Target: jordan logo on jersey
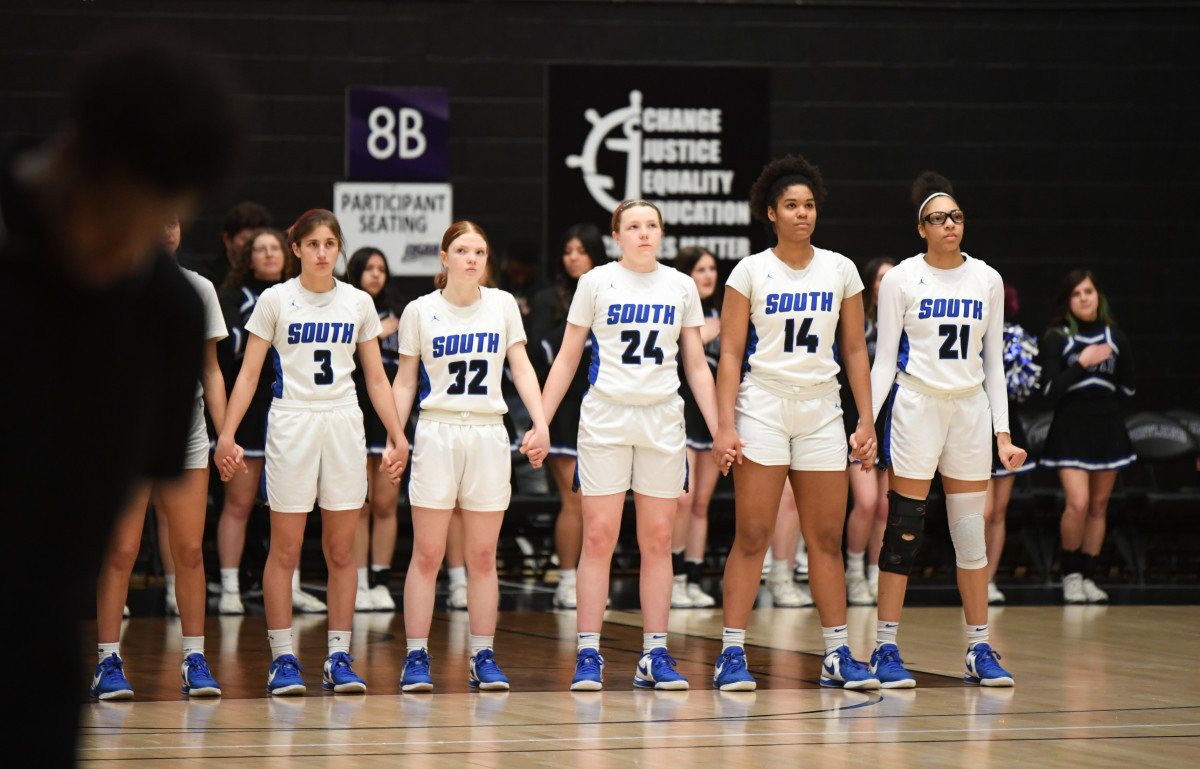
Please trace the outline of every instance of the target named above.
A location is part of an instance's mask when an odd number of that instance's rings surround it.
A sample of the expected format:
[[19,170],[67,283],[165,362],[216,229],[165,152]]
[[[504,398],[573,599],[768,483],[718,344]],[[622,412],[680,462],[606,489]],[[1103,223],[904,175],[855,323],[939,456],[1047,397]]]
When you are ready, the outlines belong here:
[[788,312],[808,312],[823,311],[828,312],[833,310],[833,292],[829,291],[823,292],[815,292],[779,293],[769,294],[766,298],[765,313],[770,314]]
[[653,323],[667,325],[675,325],[676,308],[674,305],[652,304],[614,304],[609,306],[607,313],[607,325],[615,325],[619,323]]
[[961,317],[982,320],[982,310],[983,304],[982,300],[964,299],[925,298],[920,301],[918,319],[949,317],[954,318]]
[[433,357],[437,358],[447,355],[456,355],[476,353],[497,353],[499,349],[499,333],[480,332],[474,333],[453,334],[435,337],[432,341]]
[[288,326],[287,344],[312,343],[353,343],[354,337],[355,323],[349,323],[307,322],[305,323],[293,323]]

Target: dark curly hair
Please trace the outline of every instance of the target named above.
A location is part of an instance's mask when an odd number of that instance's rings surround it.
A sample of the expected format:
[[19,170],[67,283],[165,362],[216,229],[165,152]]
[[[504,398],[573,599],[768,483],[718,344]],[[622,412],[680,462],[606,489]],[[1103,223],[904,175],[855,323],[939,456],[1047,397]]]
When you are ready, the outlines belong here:
[[229,288],[244,286],[253,276],[252,259],[254,244],[261,235],[268,235],[274,237],[278,242],[283,251],[284,261],[280,280],[285,281],[300,273],[300,261],[287,245],[287,234],[267,227],[263,227],[254,230],[246,240],[242,248],[235,257],[231,270],[225,281],[219,288],[223,291]]
[[779,198],[788,187],[794,184],[804,184],[811,189],[818,213],[822,210],[827,194],[819,168],[811,163],[802,156],[790,154],[773,160],[764,166],[760,175],[751,186],[749,202],[752,216],[771,227],[767,211],[774,207]]
[[920,222],[925,202],[929,196],[939,192],[954,198],[953,186],[947,178],[933,171],[923,171],[913,183],[911,189],[911,199],[916,212],[918,222]]

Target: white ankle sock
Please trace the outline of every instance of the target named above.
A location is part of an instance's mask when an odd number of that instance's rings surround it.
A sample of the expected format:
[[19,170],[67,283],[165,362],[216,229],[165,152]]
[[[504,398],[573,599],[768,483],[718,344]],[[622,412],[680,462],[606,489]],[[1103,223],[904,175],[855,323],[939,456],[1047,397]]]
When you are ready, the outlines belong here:
[[824,642],[826,655],[842,646],[848,646],[848,626],[843,624],[835,627],[821,627]]
[[368,567],[357,567],[357,587],[359,591],[366,591],[370,589],[370,586],[368,578]]
[[846,577],[849,578],[853,575],[855,577],[862,577],[864,573],[865,552],[856,553],[847,551],[846,560]]
[[239,568],[221,568],[220,573],[222,589],[225,592],[240,593],[239,572]]
[[746,630],[726,627],[723,629],[722,642],[722,652],[733,646],[742,647],[744,650]]
[[293,593],[301,591],[300,582],[300,576],[298,568],[293,572],[292,579],[292,589]]
[[459,567],[453,567],[448,569],[449,580],[451,586],[458,585],[465,585],[467,581],[466,569],[464,565]]
[[967,622],[965,626],[968,645],[968,650],[979,643],[989,643],[989,631],[988,624],[978,625],[974,625]]
[[787,560],[773,560],[769,579],[773,582],[792,581],[793,577],[793,566],[791,561]]
[[494,636],[485,636],[469,634],[469,642],[472,658],[480,652],[484,650],[489,650],[493,648]]
[[114,643],[102,643],[98,644],[98,661],[99,663],[113,654],[117,654],[119,658],[119,642]]
[[268,640],[273,660],[285,654],[294,655],[292,627],[275,630],[268,630]]
[[889,622],[882,620],[877,620],[877,646],[887,643],[896,644],[899,622]]
[[662,633],[643,633],[643,654],[648,654],[654,649],[660,648],[667,649],[667,633]]
[[877,563],[875,564],[868,564],[866,567],[866,574],[868,581],[874,584],[878,584],[879,572],[879,567]]
[[577,573],[575,569],[562,569],[560,572],[560,583],[575,583],[577,578]]
[[415,651],[422,651],[427,649],[428,638],[410,638],[406,640],[406,648],[408,653],[411,653]]
[[183,655],[186,657],[193,653],[204,654],[204,645],[205,637],[202,635],[195,637],[182,636],[182,641]]
[[328,655],[331,656],[337,652],[349,653],[351,641],[352,632],[348,630],[339,631],[337,630],[327,630]]
[[591,633],[579,632],[577,635],[577,650],[581,651],[585,649],[593,649],[598,651],[600,646],[600,632]]

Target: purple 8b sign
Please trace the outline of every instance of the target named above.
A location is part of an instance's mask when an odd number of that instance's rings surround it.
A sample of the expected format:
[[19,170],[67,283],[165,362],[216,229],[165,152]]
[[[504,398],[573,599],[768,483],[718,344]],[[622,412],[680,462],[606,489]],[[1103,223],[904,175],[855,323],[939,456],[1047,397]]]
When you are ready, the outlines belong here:
[[449,103],[448,92],[442,89],[375,88],[352,87],[347,90],[346,177],[352,180],[445,180],[448,176],[448,125]]

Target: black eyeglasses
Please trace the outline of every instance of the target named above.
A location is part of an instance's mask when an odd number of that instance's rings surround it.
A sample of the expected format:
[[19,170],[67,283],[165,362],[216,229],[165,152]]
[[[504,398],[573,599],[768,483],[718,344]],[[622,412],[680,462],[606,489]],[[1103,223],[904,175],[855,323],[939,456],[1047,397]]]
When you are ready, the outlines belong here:
[[922,221],[933,226],[938,226],[943,225],[946,221],[947,217],[956,224],[962,224],[965,220],[965,215],[961,209],[955,209],[948,212],[940,211],[932,212],[923,217]]

